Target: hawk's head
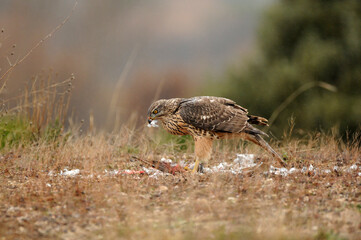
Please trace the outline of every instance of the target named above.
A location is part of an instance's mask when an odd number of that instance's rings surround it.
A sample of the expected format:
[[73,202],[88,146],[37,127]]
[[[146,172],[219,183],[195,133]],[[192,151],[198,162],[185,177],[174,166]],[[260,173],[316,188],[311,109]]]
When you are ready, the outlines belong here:
[[148,110],[148,123],[150,123],[154,120],[161,120],[161,118],[167,114],[168,114],[167,108],[167,104],[168,100],[162,99],[157,101],[156,101],[153,103],[151,105]]
[[158,100],[151,104],[150,108],[149,106],[147,117],[148,115],[148,123],[150,123],[154,120],[159,120],[161,121],[170,114],[172,114],[175,112],[179,105],[182,100],[181,98],[173,98],[171,99],[164,99]]

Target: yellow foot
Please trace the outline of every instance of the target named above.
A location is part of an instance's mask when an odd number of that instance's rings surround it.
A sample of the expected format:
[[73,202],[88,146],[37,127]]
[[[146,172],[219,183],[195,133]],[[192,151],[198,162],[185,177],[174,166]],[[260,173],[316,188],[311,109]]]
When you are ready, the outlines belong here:
[[196,161],[194,166],[192,170],[192,173],[197,173],[195,172],[203,173],[204,171],[204,164],[199,162],[200,161]]
[[193,168],[192,173],[196,173],[198,171],[199,165],[199,160],[196,160],[195,164]]

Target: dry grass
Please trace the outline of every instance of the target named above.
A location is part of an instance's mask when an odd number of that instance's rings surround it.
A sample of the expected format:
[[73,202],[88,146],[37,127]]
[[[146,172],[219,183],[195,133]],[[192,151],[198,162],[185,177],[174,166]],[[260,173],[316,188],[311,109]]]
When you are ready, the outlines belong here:
[[[300,140],[291,139],[293,127],[276,149],[288,159],[289,167],[301,168],[311,164],[316,168],[326,170],[338,165],[338,171],[327,173],[309,171],[295,173],[285,177],[267,173],[273,161],[265,152],[253,145],[245,145],[235,141],[218,142],[214,147],[214,152],[210,165],[232,161],[237,153],[243,152],[254,153],[258,156],[257,160],[266,163],[259,168],[240,174],[220,173],[194,174],[187,172],[153,178],[146,175],[106,175],[105,171],[130,169],[142,170],[141,163],[130,160],[133,155],[146,160],[159,160],[163,157],[194,162],[191,138],[172,136],[159,129],[137,128],[133,124],[123,125],[115,135],[98,132],[90,126],[89,131],[82,132],[82,123],[70,122],[69,131],[64,131],[64,122],[66,118],[73,78],[57,81],[51,73],[34,79],[19,98],[14,99],[16,104],[13,108],[10,100],[2,101],[5,105],[0,114],[0,233],[0,239],[235,239],[358,239],[361,234],[361,190],[360,174],[361,156],[358,140],[344,142],[333,135],[316,134]],[[71,178],[58,174],[65,169],[79,169],[81,173]],[[355,163],[358,170],[346,171]]]
[[[359,171],[342,171],[354,164],[360,166],[361,154],[357,145],[343,144],[329,136],[314,137],[304,142],[290,140],[277,150],[288,154],[290,166],[302,167],[311,164],[317,169],[330,169],[334,166],[339,166],[339,171],[327,174],[310,172],[294,174],[284,177],[264,173],[270,167],[266,163],[263,168],[243,174],[184,174],[161,176],[157,179],[142,175],[125,175],[105,176],[103,170],[122,169],[141,169],[140,163],[130,161],[130,155],[136,155],[148,159],[159,159],[164,156],[192,161],[191,148],[186,149],[177,147],[178,138],[167,139],[171,144],[164,144],[162,134],[156,134],[158,129],[142,129],[137,131],[122,128],[118,134],[110,135],[100,134],[72,137],[65,140],[60,144],[41,140],[29,146],[4,149],[0,162],[0,236],[5,239],[179,239],[358,239],[361,234],[360,210],[361,186]],[[217,144],[215,153],[210,164],[213,165],[221,161],[232,161],[236,153],[242,151],[232,144]],[[74,177],[56,176],[49,175],[50,170],[57,173],[66,168],[71,169],[80,168],[80,175]],[[262,150],[250,145],[246,149],[257,154],[262,162],[271,163],[273,162]]]
[[[16,102],[15,107],[3,100],[0,118],[0,139],[4,144],[0,145],[0,240],[5,239],[344,239],[359,239],[361,235],[361,179],[360,173],[361,154],[358,141],[345,143],[335,137],[324,134],[317,134],[302,140],[285,139],[276,149],[288,159],[289,166],[300,168],[311,165],[319,169],[331,169],[337,165],[339,170],[328,173],[300,172],[284,177],[267,173],[273,161],[268,155],[253,145],[245,146],[233,141],[217,143],[210,165],[232,161],[237,153],[245,151],[256,154],[259,161],[266,162],[261,167],[243,174],[227,174],[223,173],[203,174],[180,173],[152,178],[147,175],[105,175],[105,170],[141,169],[141,163],[130,161],[130,156],[135,155],[143,159],[158,160],[163,157],[193,162],[192,146],[188,138],[170,137],[157,129],[121,127],[116,134],[97,133],[93,127],[86,133],[80,133],[81,123],[71,123],[68,132],[64,132],[63,124],[66,119],[73,77],[56,83],[50,75],[40,80],[33,79],[32,84]],[[59,175],[65,169],[80,169],[80,174],[70,177]],[[355,164],[359,167],[357,171],[346,171]],[[5,83],[0,81],[0,95],[5,88]],[[8,77],[14,67],[10,66],[10,71],[3,76]]]

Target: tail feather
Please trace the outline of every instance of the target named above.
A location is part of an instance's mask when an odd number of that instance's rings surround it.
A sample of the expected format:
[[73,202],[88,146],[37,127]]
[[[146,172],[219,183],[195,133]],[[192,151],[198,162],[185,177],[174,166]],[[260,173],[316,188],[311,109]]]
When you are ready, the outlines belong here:
[[243,131],[243,132],[253,135],[262,135],[266,137],[269,137],[266,133],[256,128],[249,124],[246,124],[246,126],[244,130]]
[[268,126],[268,120],[265,118],[257,116],[249,115],[247,115],[249,119],[247,121],[248,123],[258,125],[263,125]]
[[275,157],[282,166],[285,166],[286,164],[285,162],[279,154],[259,135],[257,134],[247,134],[246,139],[260,146],[270,153],[271,153],[273,157]]

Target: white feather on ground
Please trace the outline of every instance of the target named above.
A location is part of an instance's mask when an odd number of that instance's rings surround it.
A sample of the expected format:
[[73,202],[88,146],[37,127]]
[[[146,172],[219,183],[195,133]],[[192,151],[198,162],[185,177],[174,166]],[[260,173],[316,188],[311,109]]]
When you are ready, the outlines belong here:
[[[240,174],[246,171],[251,171],[261,165],[262,165],[262,162],[257,164],[254,162],[255,154],[237,154],[237,156],[232,163],[222,162],[212,167],[204,168],[204,173],[206,174],[223,173]],[[358,166],[355,164],[347,168],[340,169],[338,166],[334,166],[332,170],[328,169],[321,169],[315,168],[312,164],[307,167],[305,166],[300,169],[296,168],[278,168],[271,165],[268,171],[265,171],[264,174],[277,175],[285,177],[292,174],[299,173],[303,174],[312,172],[314,174],[329,174],[333,172],[339,172],[352,173],[356,171],[358,176],[361,176],[361,166]],[[130,174],[139,177],[139,171],[129,170],[126,169],[122,170],[110,170],[112,171],[104,170],[103,174],[95,175],[83,175],[79,169],[67,170],[69,169],[65,169],[55,174],[53,170],[48,173],[49,176],[78,177],[82,177],[87,178],[97,177],[99,178],[109,176],[129,175]],[[141,170],[151,178],[157,178],[163,176],[168,176],[173,174],[163,172],[157,169],[151,168],[142,167]],[[178,165],[185,167],[186,163],[182,161],[178,163],[174,162],[170,159],[162,158],[161,161],[166,162],[174,166]],[[192,168],[193,164],[188,167]]]

